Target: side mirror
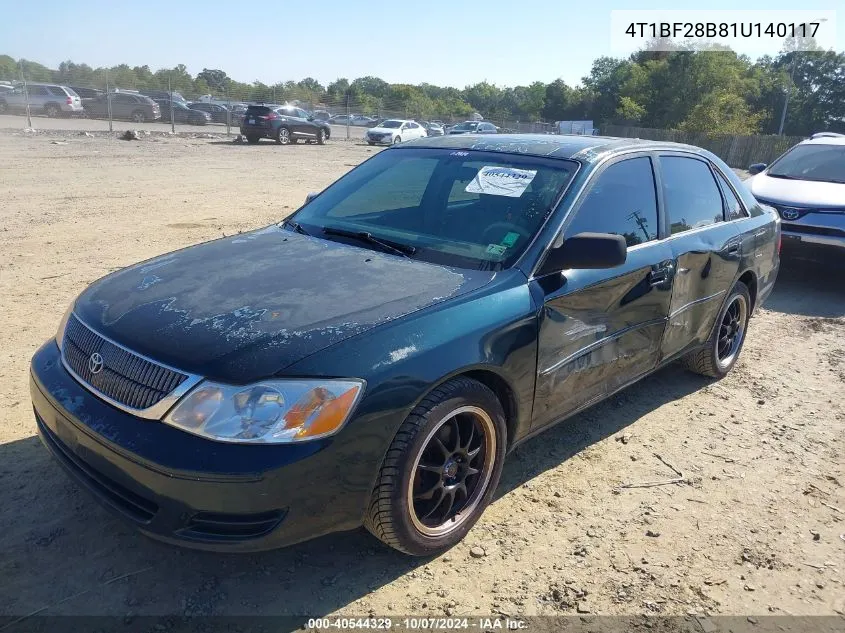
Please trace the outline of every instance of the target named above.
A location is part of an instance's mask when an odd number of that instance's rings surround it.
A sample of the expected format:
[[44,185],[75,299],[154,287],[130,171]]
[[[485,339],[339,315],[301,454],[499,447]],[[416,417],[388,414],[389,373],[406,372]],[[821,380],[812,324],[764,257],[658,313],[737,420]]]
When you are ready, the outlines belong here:
[[749,172],[752,176],[760,173],[767,168],[767,163],[756,163],[750,165],[748,169]]
[[565,240],[562,245],[549,251],[538,272],[538,276],[554,273],[569,269],[607,269],[622,265],[626,262],[627,254],[627,246],[625,238],[621,235],[598,233],[580,233]]
[[306,205],[319,195],[319,192],[309,192],[306,196],[304,205],[305,204]]

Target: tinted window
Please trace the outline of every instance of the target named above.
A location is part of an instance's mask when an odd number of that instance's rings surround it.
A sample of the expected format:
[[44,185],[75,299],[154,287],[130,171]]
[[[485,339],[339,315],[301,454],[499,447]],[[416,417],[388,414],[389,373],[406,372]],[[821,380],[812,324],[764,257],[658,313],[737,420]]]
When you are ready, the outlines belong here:
[[639,157],[613,164],[601,173],[577,211],[575,217],[566,230],[566,235],[571,236],[584,232],[610,233],[624,236],[629,246],[656,239],[658,234],[658,219],[656,193],[652,166],[649,157]]
[[665,204],[669,219],[671,233],[674,234],[712,224],[723,220],[723,207],[721,195],[708,165],[699,159],[671,156],[661,156],[660,161],[663,183]]
[[112,100],[115,103],[135,103],[135,99],[132,96],[119,94],[113,97]]
[[270,108],[266,106],[249,106],[246,111],[247,115],[261,116],[265,116],[271,112]]
[[63,89],[57,86],[49,86],[48,91],[54,96],[63,97],[67,97],[68,95]]
[[727,220],[733,220],[743,218],[747,216],[739,200],[727,182],[722,174],[717,171],[717,179],[727,204],[726,208]]

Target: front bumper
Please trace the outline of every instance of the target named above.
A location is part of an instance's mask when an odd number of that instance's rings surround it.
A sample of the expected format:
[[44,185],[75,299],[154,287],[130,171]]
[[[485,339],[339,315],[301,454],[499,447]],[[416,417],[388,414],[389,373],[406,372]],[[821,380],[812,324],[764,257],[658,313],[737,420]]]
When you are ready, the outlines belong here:
[[821,245],[839,248],[845,250],[845,235],[828,234],[827,231],[821,232],[814,232],[820,230],[816,227],[802,227],[795,229],[789,229],[784,223],[782,233],[784,243],[788,242],[793,243],[799,242],[803,244]]
[[393,142],[393,136],[387,135],[386,136],[372,137],[370,135],[366,135],[365,140],[369,143],[388,145],[391,145]]
[[194,548],[224,551],[257,551],[289,545],[331,532],[360,527],[378,463],[363,462],[355,446],[334,438],[297,445],[254,446],[219,443],[186,433],[160,422],[138,418],[106,404],[77,383],[63,367],[56,343],[51,340],[37,351],[31,363],[30,389],[40,439],[66,471],[105,506],[153,538]]

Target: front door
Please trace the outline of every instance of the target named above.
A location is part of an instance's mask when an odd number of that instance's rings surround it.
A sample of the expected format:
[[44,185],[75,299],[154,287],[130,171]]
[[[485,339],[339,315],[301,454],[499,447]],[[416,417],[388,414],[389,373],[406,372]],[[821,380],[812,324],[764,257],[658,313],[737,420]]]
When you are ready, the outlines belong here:
[[670,245],[676,262],[676,270],[667,328],[661,350],[661,358],[668,358],[682,353],[707,341],[721,307],[737,276],[743,248],[742,240],[735,223],[725,222],[725,204],[710,164],[705,159],[688,155],[660,155],[659,162],[665,209],[670,237],[667,241]]
[[607,270],[568,270],[532,281],[543,295],[544,306],[540,315],[538,361],[533,427],[537,428],[556,421],[599,400],[653,369],[657,362],[668,313],[674,272],[671,249],[660,237],[656,189],[651,156],[643,154],[618,159],[603,168],[591,181],[564,227],[564,237],[586,232],[624,234],[628,245],[627,262],[621,266]]

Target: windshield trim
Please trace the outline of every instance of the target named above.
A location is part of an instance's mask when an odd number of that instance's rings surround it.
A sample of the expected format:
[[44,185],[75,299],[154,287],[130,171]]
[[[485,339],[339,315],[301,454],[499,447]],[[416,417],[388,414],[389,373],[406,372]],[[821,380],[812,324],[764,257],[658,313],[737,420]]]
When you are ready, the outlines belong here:
[[[467,270],[490,270],[497,271],[518,268],[522,269],[522,265],[534,250],[537,244],[558,212],[560,206],[578,177],[583,167],[583,162],[573,158],[554,157],[522,152],[461,149],[442,147],[413,147],[391,146],[388,151],[412,152],[420,154],[428,152],[445,152],[458,151],[479,154],[491,154],[504,157],[515,157],[532,159],[542,163],[564,163],[571,169],[571,173],[565,185],[561,187],[550,204],[549,212],[535,230],[531,238],[518,255],[505,266],[504,262],[497,262],[459,255],[454,253],[445,253],[416,245],[408,244],[417,248],[416,255],[429,250],[445,255],[453,261],[442,263],[419,258],[412,255],[412,259],[435,265],[446,265]],[[275,224],[281,226],[293,222],[309,228],[308,232],[317,239],[328,239],[322,232],[320,225],[306,221],[301,222],[295,218],[308,206],[306,202],[285,218]],[[353,170],[376,158],[384,152],[379,152],[361,163]],[[396,242],[396,238],[374,234],[375,237]],[[480,266],[467,265],[462,262],[472,262],[476,264],[487,264]],[[331,183],[328,188],[334,186],[340,179]],[[358,243],[354,246],[368,248],[362,244]]]

